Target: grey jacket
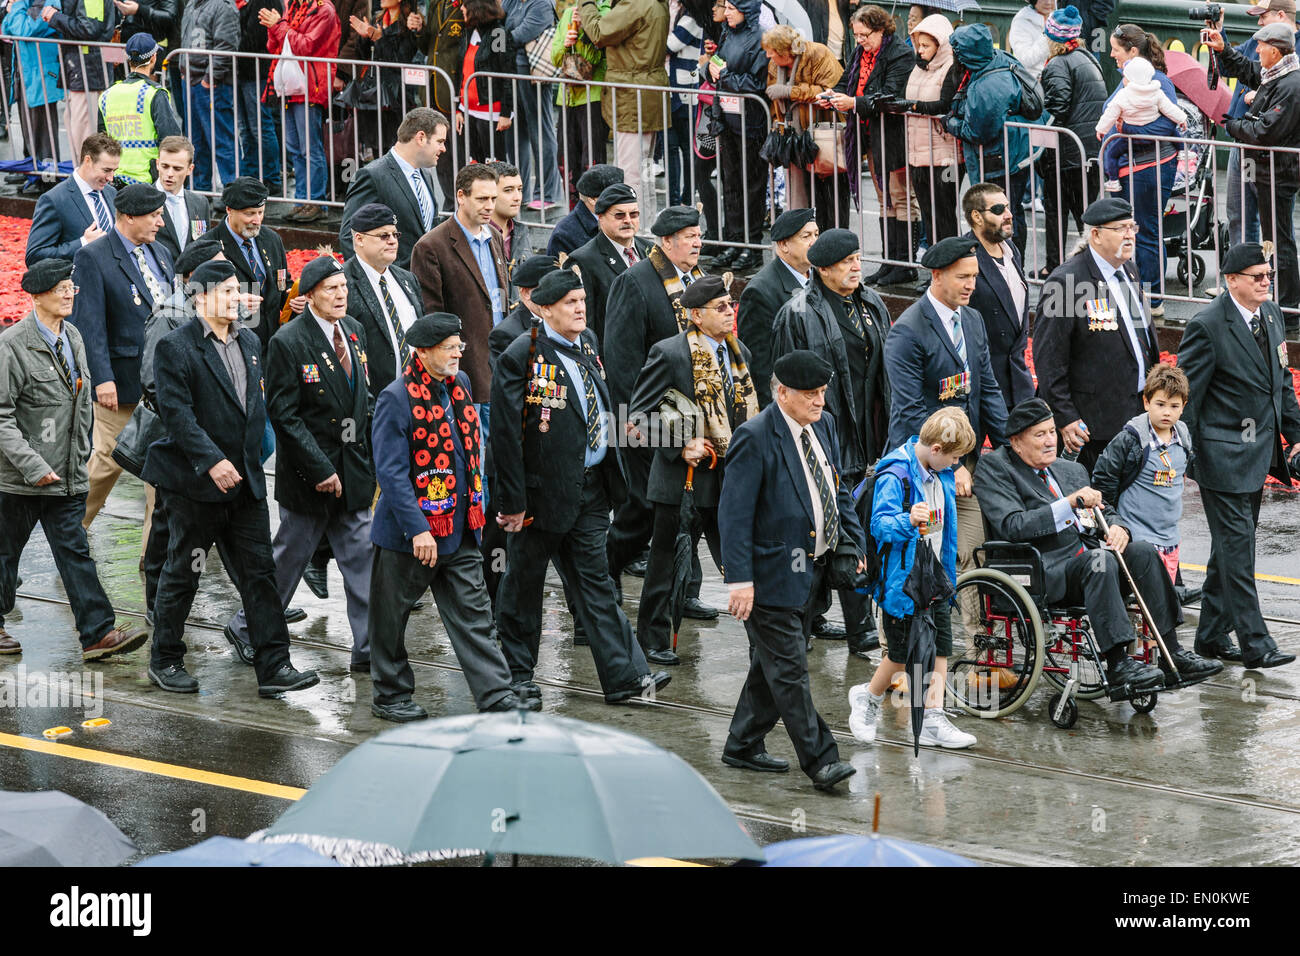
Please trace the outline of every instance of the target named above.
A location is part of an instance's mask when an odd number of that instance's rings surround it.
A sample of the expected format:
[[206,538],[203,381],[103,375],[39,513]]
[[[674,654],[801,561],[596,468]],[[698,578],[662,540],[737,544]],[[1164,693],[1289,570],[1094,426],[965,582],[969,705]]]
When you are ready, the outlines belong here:
[[[237,51],[240,35],[239,12],[233,0],[189,0],[183,10],[181,28],[181,48],[204,48],[216,51]],[[180,65],[190,84],[198,83],[208,78],[209,59],[212,71],[210,83],[215,84],[231,84],[233,76],[233,57],[198,54],[182,54]]]
[[[92,391],[87,378],[74,396],[68,389],[56,365],[55,354],[40,333],[34,313],[30,313],[0,335],[0,492],[24,495],[84,495],[88,489],[88,461],[91,453]],[[65,323],[75,362],[79,370],[87,369],[86,354],[80,333],[73,325]],[[63,480],[39,487],[35,483],[53,470]]]

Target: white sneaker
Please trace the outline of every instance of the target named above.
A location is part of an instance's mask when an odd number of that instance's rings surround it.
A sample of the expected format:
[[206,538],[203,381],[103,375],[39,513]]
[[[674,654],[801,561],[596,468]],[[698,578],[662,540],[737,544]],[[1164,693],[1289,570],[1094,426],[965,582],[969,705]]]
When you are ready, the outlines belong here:
[[1104,191],[1112,193],[1121,191],[1121,185],[1118,179],[1111,180],[1106,180],[1104,184]]
[[972,747],[977,741],[976,737],[960,730],[953,725],[945,713],[941,711],[927,711],[919,739],[919,744],[923,746],[951,749],[962,749]]
[[876,731],[883,699],[874,699],[868,689],[868,683],[852,686],[848,695],[851,711],[849,726],[854,738],[863,743],[873,743],[876,737]]

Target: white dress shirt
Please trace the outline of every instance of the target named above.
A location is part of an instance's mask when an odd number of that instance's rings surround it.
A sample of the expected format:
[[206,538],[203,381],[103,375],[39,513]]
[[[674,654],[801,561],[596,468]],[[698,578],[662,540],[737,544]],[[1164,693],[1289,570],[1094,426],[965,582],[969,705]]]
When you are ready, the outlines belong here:
[[163,189],[167,212],[177,235],[178,247],[180,251],[184,250],[190,238],[190,231],[189,214],[182,187],[181,191],[174,194]]
[[[380,318],[385,329],[387,329],[394,356],[400,367],[402,357],[395,329],[391,327],[382,292],[379,286],[380,274],[358,256],[356,260],[361,267],[368,280],[380,308]],[[397,317],[403,331],[409,330],[418,317],[409,299],[391,271],[385,269],[386,284],[397,313]]]
[[[948,334],[952,343],[956,348],[957,340],[955,329],[960,323],[960,313],[940,301],[927,289],[926,296],[930,304],[935,311]],[[969,350],[967,356],[967,367],[969,367]]]
[[416,188],[411,175],[416,172],[422,173],[418,178],[422,188],[424,201],[429,212],[429,222],[435,222],[441,205],[442,199],[436,176],[433,177],[438,196],[431,195],[422,170],[418,170],[404,159],[395,150],[390,153],[401,170],[404,180],[414,194]]
[[1134,351],[1138,372],[1137,391],[1141,392],[1145,385],[1146,372],[1145,361],[1145,350],[1140,341],[1136,327],[1136,321],[1141,320],[1145,325],[1145,316],[1134,317],[1129,315],[1127,298],[1124,294],[1120,283],[1124,283],[1140,304],[1140,296],[1121,269],[1112,265],[1096,252],[1093,248],[1089,247],[1093,259],[1110,289],[1110,296],[1123,320],[1124,329],[1127,333]]
[[806,288],[810,280],[810,275],[805,275],[800,273],[783,260],[779,260],[795,278],[801,288]]

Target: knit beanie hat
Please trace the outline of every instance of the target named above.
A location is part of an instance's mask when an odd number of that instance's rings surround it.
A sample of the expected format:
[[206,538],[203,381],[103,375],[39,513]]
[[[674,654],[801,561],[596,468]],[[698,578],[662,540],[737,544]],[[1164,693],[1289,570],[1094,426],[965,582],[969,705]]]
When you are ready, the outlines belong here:
[[1082,24],[1082,18],[1075,6],[1069,5],[1054,11],[1048,18],[1043,31],[1049,40],[1063,44],[1072,39],[1076,39],[1081,36]]

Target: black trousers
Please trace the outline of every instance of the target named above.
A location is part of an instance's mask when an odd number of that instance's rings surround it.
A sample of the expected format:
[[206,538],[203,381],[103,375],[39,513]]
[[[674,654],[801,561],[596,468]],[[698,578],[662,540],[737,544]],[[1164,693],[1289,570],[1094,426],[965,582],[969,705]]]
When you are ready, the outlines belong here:
[[1220,492],[1201,486],[1202,503],[1211,535],[1211,549],[1201,603],[1201,612],[1194,646],[1201,652],[1224,649],[1229,645],[1228,634],[1235,630],[1244,659],[1252,662],[1277,647],[1262,616],[1255,580],[1256,548],[1256,529],[1263,492],[1243,493]]
[[[672,625],[669,605],[671,596],[676,539],[681,524],[680,505],[654,504],[654,527],[645,579],[638,612],[637,635],[642,648],[647,651],[672,650]],[[716,567],[721,568],[721,550],[716,507],[697,509],[698,519],[692,531],[692,567],[688,573],[694,578],[698,577],[698,538],[703,534]]]
[[[1046,242],[1046,266],[1049,270],[1057,267],[1062,260],[1062,245],[1068,250],[1075,232],[1074,224],[1081,220],[1083,210],[1098,197],[1099,181],[1095,175],[1087,177],[1087,193],[1081,185],[1079,167],[1066,168],[1059,165],[1057,150],[1044,149],[1036,168],[1041,179],[1041,197],[1044,209]],[[1078,150],[1063,142],[1062,147],[1077,156]],[[1059,201],[1057,184],[1058,168],[1059,172]]]
[[763,139],[745,139],[727,128],[718,139],[718,151],[721,162],[721,174],[720,185],[723,191],[724,220],[723,225],[723,236],[726,242],[745,242],[756,244],[761,242],[767,193],[768,167],[759,155]]
[[909,166],[913,192],[920,208],[921,218],[926,225],[928,243],[931,247],[942,239],[957,236],[959,231],[957,213],[957,181],[952,181],[953,166]]
[[[1297,247],[1294,233],[1293,214],[1296,189],[1294,185],[1271,187],[1267,184],[1261,184],[1258,194],[1258,201],[1262,240],[1273,240],[1277,250],[1277,269],[1276,300],[1282,308],[1300,308],[1300,266],[1297,261]],[[1298,320],[1294,315],[1286,315],[1286,326],[1294,328]]]
[[86,495],[21,495],[0,492],[0,630],[4,623],[4,616],[14,610],[19,563],[22,553],[36,524],[40,523],[73,612],[82,648],[93,646],[115,626],[115,613],[98,579],[96,565],[90,554],[86,534],[81,524],[85,514]]
[[[1063,561],[1066,589],[1063,600],[1070,604],[1083,606],[1087,611],[1097,645],[1103,655],[1112,648],[1123,645],[1134,639],[1135,632],[1124,601],[1132,591],[1113,551],[1098,548],[1083,551]],[[1180,648],[1175,629],[1183,620],[1181,606],[1168,573],[1153,545],[1143,541],[1131,541],[1123,553],[1123,557],[1170,651]]]
[[565,153],[563,159],[565,180],[571,205],[576,205],[579,201],[576,187],[577,179],[591,166],[605,162],[609,132],[608,126],[604,120],[600,101],[583,105],[560,107],[559,115],[562,128]]
[[169,548],[154,607],[155,625],[151,645],[151,665],[155,670],[184,663],[186,648],[183,637],[185,623],[192,606],[209,550],[215,543],[224,548],[222,554],[227,570],[239,593],[249,624],[249,638],[254,650],[254,666],[259,683],[267,679],[289,660],[289,637],[276,585],[267,500],[254,498],[245,485],[232,500],[214,503],[191,500],[178,493],[167,493]]
[[[155,487],[155,505],[145,552],[143,557],[145,582],[145,604],[148,609],[154,610],[159,583],[169,550],[170,528],[166,500],[166,493],[163,489]],[[224,568],[229,568],[232,563],[223,541],[218,539],[216,546]]]
[[582,493],[581,510],[572,527],[564,532],[540,530],[529,527],[509,536],[507,565],[497,598],[498,637],[514,682],[532,679],[537,662],[541,624],[543,591],[547,564],[552,560],[573,589],[574,609],[588,639],[604,693],[642,684],[640,679],[650,671],[626,617],[616,602],[606,557],[606,536],[609,525],[609,504],[598,469],[589,469]]
[[627,448],[624,457],[628,490],[626,500],[615,508],[608,534],[608,565],[614,578],[620,577],[625,566],[637,557],[650,543],[654,527],[654,507],[647,499],[647,490],[653,450],[637,446]]
[[[765,738],[779,719],[783,722],[794,745],[801,769],[811,777],[825,765],[839,761],[838,748],[827,726],[816,710],[812,698],[806,658],[806,616],[802,608],[780,608],[755,605],[745,625],[751,648],[750,668],[735,709],[724,751],[726,755],[743,757],[765,752]],[[813,587],[818,589],[825,567],[819,562],[814,565]]]

